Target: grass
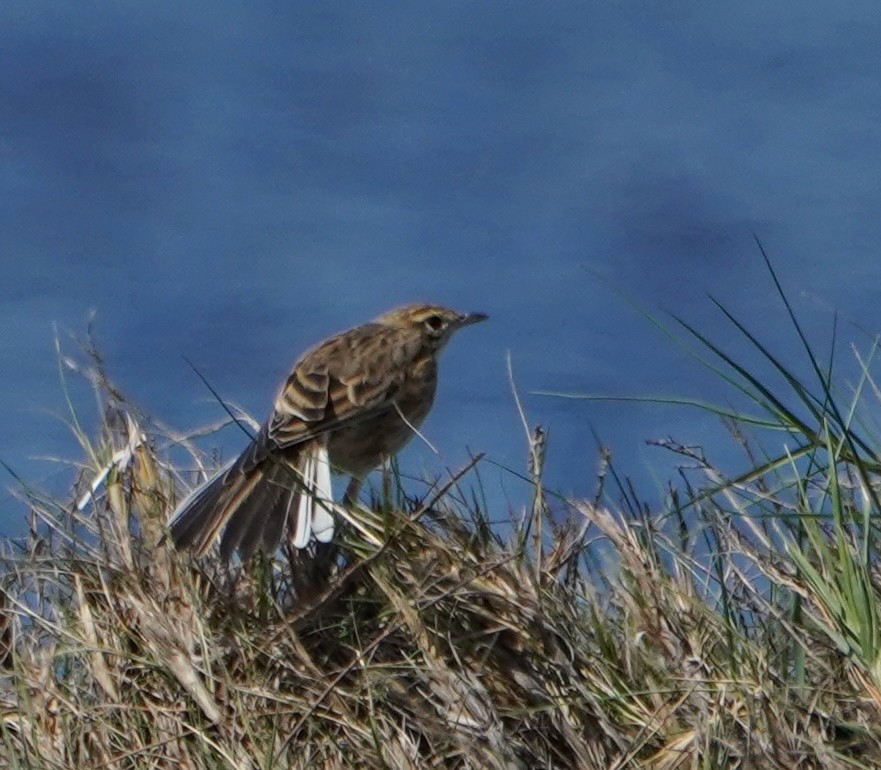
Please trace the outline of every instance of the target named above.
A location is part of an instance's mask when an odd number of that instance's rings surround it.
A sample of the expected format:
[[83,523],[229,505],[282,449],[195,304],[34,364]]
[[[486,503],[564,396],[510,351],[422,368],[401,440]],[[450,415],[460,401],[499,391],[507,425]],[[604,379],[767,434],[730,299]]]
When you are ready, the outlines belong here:
[[701,360],[724,376],[753,405],[748,414],[722,414],[750,461],[749,471],[730,479],[694,449],[670,444],[690,466],[658,511],[649,511],[609,467],[595,501],[559,500],[541,486],[543,434],[531,433],[532,505],[502,528],[480,498],[480,462],[414,500],[392,475],[343,539],[337,574],[318,587],[308,580],[308,565],[291,552],[230,568],[211,555],[197,562],[173,552],[163,538],[164,523],[181,486],[180,472],[167,463],[162,433],[147,424],[108,382],[96,354],[88,371],[105,415],[97,438],[78,427],[87,469],[70,500],[59,504],[25,488],[32,513],[28,536],[5,546],[0,577],[0,767],[5,768],[587,768],[881,768],[881,641],[879,637],[878,478],[877,443],[860,419],[877,407],[878,389],[866,361],[861,380],[842,401],[830,365],[822,366],[804,340],[814,379],[800,381],[730,315],[780,382],[774,389],[695,330],[681,326],[700,346]]

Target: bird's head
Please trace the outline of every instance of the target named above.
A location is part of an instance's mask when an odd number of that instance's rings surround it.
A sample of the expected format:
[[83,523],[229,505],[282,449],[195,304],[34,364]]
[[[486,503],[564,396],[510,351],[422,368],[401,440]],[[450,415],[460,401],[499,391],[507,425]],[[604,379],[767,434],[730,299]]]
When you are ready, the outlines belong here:
[[434,347],[441,348],[458,329],[486,320],[488,316],[482,313],[462,313],[442,306],[426,304],[411,304],[393,310],[383,314],[376,319],[376,323],[402,328],[417,328]]

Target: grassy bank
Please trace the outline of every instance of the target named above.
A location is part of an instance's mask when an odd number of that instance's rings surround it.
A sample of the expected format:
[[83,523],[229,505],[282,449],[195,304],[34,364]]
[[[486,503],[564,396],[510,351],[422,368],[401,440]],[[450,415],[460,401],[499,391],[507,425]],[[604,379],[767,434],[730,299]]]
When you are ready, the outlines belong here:
[[[610,470],[596,500],[562,500],[542,489],[540,461],[531,463],[534,503],[513,517],[479,503],[479,461],[448,482],[408,499],[393,477],[348,527],[330,581],[315,580],[294,553],[229,568],[210,556],[197,562],[175,554],[163,539],[164,523],[182,484],[156,432],[142,433],[143,422],[99,374],[93,377],[105,414],[99,437],[82,436],[87,467],[72,499],[58,503],[27,491],[32,514],[28,537],[4,546],[0,582],[0,768],[422,768],[881,768],[881,658],[879,654],[878,466],[873,442],[857,421],[864,395],[876,410],[875,386],[868,374],[841,402],[828,369],[817,365],[811,383],[799,382],[757,343],[756,353],[783,375],[776,392],[696,333],[708,358],[756,407],[749,415],[722,415],[753,462],[748,472],[731,480],[693,449],[673,445],[693,469],[658,510],[648,510]],[[784,437],[760,446],[749,433],[755,425]]]

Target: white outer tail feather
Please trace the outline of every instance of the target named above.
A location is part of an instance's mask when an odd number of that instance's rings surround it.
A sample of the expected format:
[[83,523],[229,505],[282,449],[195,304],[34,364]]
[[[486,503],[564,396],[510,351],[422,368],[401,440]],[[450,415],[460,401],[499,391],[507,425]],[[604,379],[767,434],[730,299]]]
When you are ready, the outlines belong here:
[[333,497],[330,465],[327,447],[322,447],[316,460],[317,470],[316,478],[317,482],[316,486],[317,506],[313,509],[312,532],[316,540],[323,543],[330,542],[334,534]]
[[300,494],[295,529],[291,537],[291,543],[295,548],[302,549],[307,547],[312,536],[319,542],[326,543],[331,540],[334,532],[333,499],[329,458],[326,445],[311,450],[303,459],[301,469],[304,488]]

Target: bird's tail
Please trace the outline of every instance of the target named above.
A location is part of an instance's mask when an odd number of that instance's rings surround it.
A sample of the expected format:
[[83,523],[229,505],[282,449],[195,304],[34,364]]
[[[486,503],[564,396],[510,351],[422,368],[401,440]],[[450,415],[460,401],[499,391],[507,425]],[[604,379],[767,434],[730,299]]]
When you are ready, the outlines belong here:
[[178,505],[169,522],[170,535],[178,549],[190,548],[198,555],[204,554],[225,526],[220,549],[223,559],[229,559],[236,550],[244,560],[258,549],[268,553],[274,552],[287,531],[293,546],[304,549],[313,537],[320,542],[328,542],[333,535],[334,525],[330,469],[326,447],[315,445],[296,453],[273,453],[254,463],[250,449],[223,468],[203,485],[195,489]]

